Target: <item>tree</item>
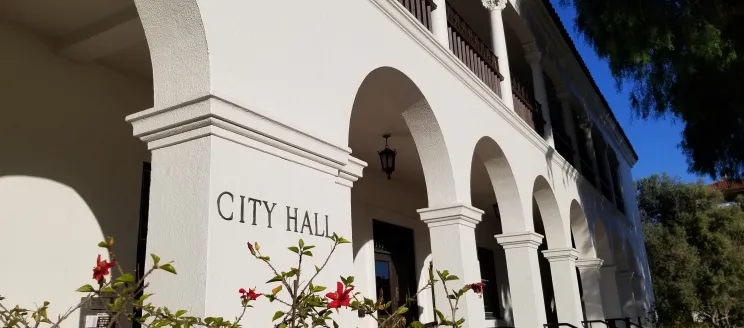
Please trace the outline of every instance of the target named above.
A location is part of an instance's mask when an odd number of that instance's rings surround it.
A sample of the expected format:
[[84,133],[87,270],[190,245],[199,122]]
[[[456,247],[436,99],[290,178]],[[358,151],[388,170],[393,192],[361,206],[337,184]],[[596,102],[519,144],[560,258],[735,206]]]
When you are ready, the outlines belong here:
[[560,0],[561,4],[574,6],[577,14],[574,21],[576,28],[601,59],[607,59],[618,88],[626,81],[634,84],[630,97],[632,110],[643,119],[668,116],[676,117],[685,125],[681,146],[688,160],[690,171],[711,176],[743,177],[744,171],[744,94],[741,87],[744,83],[744,0],[679,0],[675,1],[661,0]]
[[652,175],[636,182],[638,201],[655,296],[654,308],[658,327],[744,327],[744,209],[743,201],[723,206],[723,194],[700,183],[681,183],[678,179],[667,176]]

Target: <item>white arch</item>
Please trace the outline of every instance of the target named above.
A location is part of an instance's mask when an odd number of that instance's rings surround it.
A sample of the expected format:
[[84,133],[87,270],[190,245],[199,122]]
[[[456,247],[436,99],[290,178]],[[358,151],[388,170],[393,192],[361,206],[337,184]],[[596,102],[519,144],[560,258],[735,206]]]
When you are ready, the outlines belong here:
[[572,200],[570,207],[570,227],[573,237],[576,249],[579,251],[580,257],[585,258],[597,258],[597,253],[593,244],[592,236],[583,208],[577,200]]
[[[350,117],[349,132],[349,138],[351,142],[351,131],[369,123],[357,117],[364,112],[357,109],[360,95],[365,92],[373,92],[372,96],[382,99],[387,97],[388,103],[397,105],[391,110],[397,110],[396,114],[400,114],[413,138],[423,171],[427,189],[428,206],[432,207],[450,205],[456,202],[455,180],[449,155],[443,134],[436,117],[426,98],[412,80],[405,74],[399,70],[391,67],[380,67],[370,72],[365,78],[359,88]],[[381,102],[381,107],[386,103]]]
[[482,138],[476,143],[473,161],[476,155],[482,161],[487,171],[492,184],[501,217],[502,233],[520,232],[524,230],[526,216],[522,204],[515,177],[509,162],[498,143],[491,138],[487,136]]
[[568,231],[564,226],[559,207],[554,193],[548,181],[540,174],[534,181],[533,190],[533,196],[537,204],[545,231],[545,236],[549,248],[553,249],[558,248],[566,248],[571,247],[570,239]]

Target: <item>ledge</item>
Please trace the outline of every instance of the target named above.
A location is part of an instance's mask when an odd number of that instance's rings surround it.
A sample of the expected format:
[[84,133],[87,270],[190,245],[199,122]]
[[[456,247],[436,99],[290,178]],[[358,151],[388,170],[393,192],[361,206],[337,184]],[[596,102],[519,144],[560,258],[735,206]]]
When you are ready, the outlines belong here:
[[518,248],[522,248],[526,247],[531,248],[536,250],[542,243],[544,236],[535,232],[527,231],[528,232],[523,232],[503,234],[497,235],[494,236],[499,244],[505,249]]
[[472,206],[461,204],[456,204],[454,205],[436,208],[431,208],[419,209],[418,212],[422,220],[430,227],[444,226],[458,224],[468,226],[474,228],[482,219],[483,211]]

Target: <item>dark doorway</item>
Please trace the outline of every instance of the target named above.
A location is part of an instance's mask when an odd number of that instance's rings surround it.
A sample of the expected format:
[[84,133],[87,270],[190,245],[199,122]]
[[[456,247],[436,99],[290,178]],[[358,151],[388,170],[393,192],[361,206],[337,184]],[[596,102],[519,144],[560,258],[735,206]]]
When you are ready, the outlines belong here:
[[479,261],[482,280],[485,284],[483,291],[483,299],[486,319],[501,319],[498,289],[498,285],[496,279],[496,267],[493,250],[487,248],[479,247],[477,249],[477,256]]
[[[145,263],[147,256],[146,246],[148,226],[149,201],[151,174],[151,164],[147,162],[143,163],[141,182],[141,193],[138,229],[136,263],[135,272],[137,281],[141,280],[145,272]],[[141,325],[135,319],[132,323],[133,328],[140,328]],[[137,310],[135,314],[137,318],[141,317],[141,310]],[[141,293],[136,296],[138,300],[142,296]]]
[[[384,302],[392,301],[390,312],[405,304],[407,298],[414,296],[417,290],[414,238],[413,230],[395,225],[373,220],[373,236],[375,247],[375,268],[377,297],[382,296]],[[410,304],[406,317],[407,323],[418,319],[418,304]]]

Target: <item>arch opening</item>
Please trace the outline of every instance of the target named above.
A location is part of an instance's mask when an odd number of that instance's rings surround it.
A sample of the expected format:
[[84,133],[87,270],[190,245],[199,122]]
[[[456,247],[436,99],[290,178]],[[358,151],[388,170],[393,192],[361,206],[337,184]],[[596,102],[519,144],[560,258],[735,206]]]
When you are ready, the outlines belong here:
[[[372,71],[365,77],[358,90],[352,108],[349,127],[349,146],[352,150],[352,156],[368,163],[363,176],[351,190],[352,238],[356,283],[359,290],[366,295],[374,295],[393,302],[393,308],[402,305],[406,295],[412,295],[426,283],[431,255],[429,229],[417,214],[418,209],[454,204],[455,199],[454,178],[443,135],[434,113],[425,96],[415,83],[406,74],[392,67],[381,67]],[[406,314],[410,319],[433,321],[431,311],[422,311],[431,308],[432,301],[431,296],[424,293],[418,297],[418,304],[410,308]],[[378,152],[386,147],[383,135],[389,135],[388,142],[389,148],[396,150],[395,169],[389,178],[383,170]]]
[[[95,244],[107,236],[114,236],[118,264],[127,272],[134,272],[139,261],[137,247],[143,247],[138,238],[142,189],[143,162],[150,162],[150,154],[143,143],[132,135],[131,127],[123,117],[152,107],[154,102],[150,49],[133,0],[108,1],[70,0],[55,6],[45,2],[11,1],[0,3],[0,36],[10,45],[0,49],[0,84],[5,92],[3,118],[0,122],[0,139],[7,141],[0,144],[3,159],[0,170],[0,225],[4,227],[1,235],[15,238],[0,238],[0,245],[26,250],[26,256],[2,261],[10,267],[32,268],[41,257],[49,259],[51,266],[70,268],[59,272],[53,282],[23,269],[18,276],[0,282],[0,289],[10,302],[31,308],[41,299],[58,305],[77,304],[80,298],[70,291],[89,281],[89,266],[79,266],[81,257],[92,261],[101,250]],[[120,24],[100,24],[113,17],[128,18]],[[93,42],[99,37],[105,37],[107,42]],[[60,228],[70,232],[60,234]]]

